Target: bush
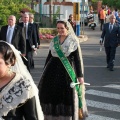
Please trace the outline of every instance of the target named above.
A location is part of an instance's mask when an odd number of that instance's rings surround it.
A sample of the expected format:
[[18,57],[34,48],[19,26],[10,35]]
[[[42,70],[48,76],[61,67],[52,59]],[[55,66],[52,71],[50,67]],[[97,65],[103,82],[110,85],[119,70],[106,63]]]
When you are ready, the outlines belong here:
[[56,28],[40,28],[39,32],[40,30],[40,34],[46,34],[57,35],[57,31]]
[[57,32],[56,28],[40,28],[39,33],[40,33],[39,36],[41,40],[53,39],[57,34]]

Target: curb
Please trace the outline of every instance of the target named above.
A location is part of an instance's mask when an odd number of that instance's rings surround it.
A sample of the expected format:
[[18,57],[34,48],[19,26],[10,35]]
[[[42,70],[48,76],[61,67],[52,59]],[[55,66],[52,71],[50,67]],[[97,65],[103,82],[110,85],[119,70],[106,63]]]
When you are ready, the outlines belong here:
[[82,42],[84,42],[88,40],[88,36],[86,35],[81,35],[79,36],[78,36],[80,44]]

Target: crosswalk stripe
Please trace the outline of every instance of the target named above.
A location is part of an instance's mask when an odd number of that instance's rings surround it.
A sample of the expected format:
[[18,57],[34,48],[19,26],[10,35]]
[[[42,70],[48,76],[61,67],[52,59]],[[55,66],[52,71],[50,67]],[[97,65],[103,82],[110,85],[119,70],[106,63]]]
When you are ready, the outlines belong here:
[[120,85],[112,84],[108,84],[110,85],[102,86],[104,87],[116,89],[119,89],[120,91]]
[[87,120],[119,120],[117,119],[111,118],[98,115],[90,114],[89,115],[86,119]]
[[95,90],[88,90],[87,89],[86,94],[95,95],[97,96],[110,98],[119,99],[120,101],[120,95],[118,94],[107,92]]
[[95,101],[91,100],[88,100],[87,98],[86,103],[87,101],[87,106],[98,108],[102,108],[101,109],[113,111],[120,112],[120,106],[118,105],[111,104],[100,102]]

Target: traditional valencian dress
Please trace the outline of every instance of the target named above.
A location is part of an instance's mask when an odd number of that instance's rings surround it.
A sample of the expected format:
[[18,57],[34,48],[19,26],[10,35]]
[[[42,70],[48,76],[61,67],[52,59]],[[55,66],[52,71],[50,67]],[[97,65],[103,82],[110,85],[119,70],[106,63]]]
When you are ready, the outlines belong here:
[[[6,85],[2,88],[0,90],[0,120],[44,120],[42,111],[39,111],[38,113],[38,107],[40,106],[39,104],[37,105],[35,93],[34,85],[29,79],[25,78],[20,74],[17,73],[13,79]],[[41,118],[37,117],[40,116]]]
[[11,81],[1,88],[0,89],[0,120],[44,120],[43,112],[42,112],[38,95],[38,89],[33,80],[31,76],[23,62],[21,58],[20,53],[14,46],[6,42],[2,41],[0,41],[1,42],[3,42],[9,45],[13,51],[16,57],[16,61],[14,66],[11,66],[11,70],[15,73],[15,77],[11,79]]
[[[75,89],[74,89],[70,87],[71,79],[62,63],[59,58],[55,50],[54,46],[54,42],[52,41],[50,44],[49,53],[47,58],[46,61],[43,73],[41,77],[40,82],[38,87],[40,92],[39,93],[40,100],[42,109],[45,116],[45,120],[79,120],[78,115],[78,97],[76,92]],[[63,43],[61,44],[60,45],[63,52],[68,59],[70,63],[73,67],[75,71],[77,78],[79,77],[83,77],[82,68],[82,62],[80,58],[81,57],[79,51],[79,44],[73,36],[69,34]]]

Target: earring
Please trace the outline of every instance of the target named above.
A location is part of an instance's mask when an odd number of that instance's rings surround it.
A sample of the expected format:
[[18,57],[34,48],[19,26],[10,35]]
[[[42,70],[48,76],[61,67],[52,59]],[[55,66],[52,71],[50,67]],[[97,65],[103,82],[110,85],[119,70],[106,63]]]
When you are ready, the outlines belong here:
[[8,74],[10,77],[13,73],[9,65],[8,70]]

